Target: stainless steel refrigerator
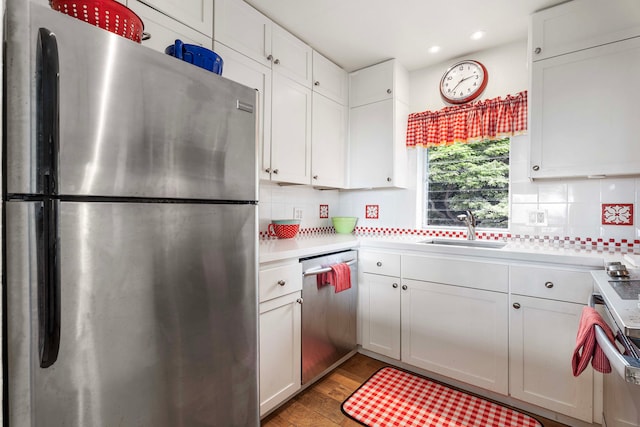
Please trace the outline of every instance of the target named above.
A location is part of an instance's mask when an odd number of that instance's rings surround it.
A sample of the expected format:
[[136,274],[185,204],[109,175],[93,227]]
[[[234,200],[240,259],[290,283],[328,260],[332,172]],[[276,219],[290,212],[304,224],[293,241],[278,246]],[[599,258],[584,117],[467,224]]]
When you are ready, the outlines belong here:
[[257,357],[257,192],[255,91],[182,61],[157,52],[53,10],[22,0],[8,0],[5,69],[4,232],[5,348],[5,422],[13,426],[126,427],[255,426],[259,425]]

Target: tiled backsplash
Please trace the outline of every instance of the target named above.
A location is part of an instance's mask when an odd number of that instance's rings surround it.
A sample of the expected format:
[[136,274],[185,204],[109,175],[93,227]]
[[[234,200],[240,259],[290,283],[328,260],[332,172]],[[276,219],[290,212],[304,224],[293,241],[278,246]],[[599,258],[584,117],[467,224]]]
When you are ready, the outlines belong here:
[[[586,245],[601,244],[628,245],[640,239],[640,220],[638,216],[640,197],[640,178],[570,179],[531,182],[527,177],[528,161],[528,138],[524,136],[513,138],[511,146],[511,206],[509,230],[478,230],[507,234],[513,238],[540,239],[551,242],[582,242]],[[422,201],[417,198],[418,193],[415,189],[420,181],[416,166],[408,171],[413,178],[408,181],[414,185],[407,189],[353,190],[346,191],[328,190],[316,190],[308,186],[281,186],[267,182],[261,182],[260,201],[260,231],[264,234],[271,219],[292,218],[294,207],[303,209],[301,230],[332,230],[330,216],[358,216],[357,233],[369,230],[391,230],[395,233],[410,233],[420,232],[426,235],[464,231],[464,227],[447,230],[421,230],[420,218]],[[545,217],[544,225],[532,225],[531,213],[543,212]],[[414,150],[410,150],[409,158],[414,166],[421,160]],[[612,218],[612,212],[618,212],[617,224]],[[327,211],[329,218],[321,218],[319,213]]]

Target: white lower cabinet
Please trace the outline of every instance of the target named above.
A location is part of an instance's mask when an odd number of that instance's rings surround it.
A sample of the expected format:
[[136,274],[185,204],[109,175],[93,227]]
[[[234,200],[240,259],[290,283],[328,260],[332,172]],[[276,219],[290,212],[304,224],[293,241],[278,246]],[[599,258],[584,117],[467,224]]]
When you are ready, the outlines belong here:
[[593,420],[593,369],[589,366],[578,378],[572,375],[571,360],[575,344],[577,329],[583,306],[579,304],[518,295],[511,295],[509,346],[510,393],[512,397],[588,422]]
[[277,406],[301,388],[301,291],[259,304],[260,306],[260,412],[261,416]]
[[297,392],[301,387],[301,307],[302,273],[301,264],[296,260],[261,265],[259,273],[259,349],[260,411],[261,417]]
[[413,280],[403,279],[401,289],[402,361],[421,368],[476,386],[505,395],[508,393],[508,295],[504,293]]
[[361,302],[362,348],[399,360],[400,358],[400,278],[398,277],[380,275],[368,273],[363,273],[359,285]]

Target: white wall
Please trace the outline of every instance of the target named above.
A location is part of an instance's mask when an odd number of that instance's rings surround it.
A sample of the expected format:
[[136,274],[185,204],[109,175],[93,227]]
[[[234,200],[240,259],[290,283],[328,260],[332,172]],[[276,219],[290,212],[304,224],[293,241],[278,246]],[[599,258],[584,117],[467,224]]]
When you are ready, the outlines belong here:
[[[530,182],[527,176],[528,164],[529,140],[527,136],[513,138],[511,152],[511,223],[509,231],[513,234],[546,236],[552,237],[620,239],[634,240],[640,238],[640,217],[638,205],[640,197],[640,178],[626,178],[595,180],[579,179]],[[346,215],[359,217],[358,226],[381,228],[415,228],[420,226],[420,213],[421,201],[417,198],[422,172],[420,163],[421,155],[412,149],[409,156],[410,166],[408,170],[410,189],[360,190],[334,192],[330,195],[307,187],[280,187],[267,191],[266,198],[261,199],[261,230],[265,229],[269,219],[282,215],[289,216],[288,209],[292,209],[291,201],[300,198],[311,214],[307,213],[303,222],[303,227],[328,226],[330,222],[317,218],[317,211],[322,200],[330,200],[330,215]],[[527,66],[527,44],[525,39],[519,42],[463,56],[482,62],[488,69],[489,81],[486,89],[480,99],[489,99],[529,89],[529,72]],[[438,110],[446,106],[439,96],[439,80],[448,67],[461,58],[457,58],[438,65],[410,72],[410,111],[415,112],[430,110]],[[601,221],[601,203],[635,203],[634,226],[602,226]],[[529,210],[545,210],[548,214],[548,225],[543,227],[526,225]],[[365,205],[379,205],[379,219],[365,219]]]

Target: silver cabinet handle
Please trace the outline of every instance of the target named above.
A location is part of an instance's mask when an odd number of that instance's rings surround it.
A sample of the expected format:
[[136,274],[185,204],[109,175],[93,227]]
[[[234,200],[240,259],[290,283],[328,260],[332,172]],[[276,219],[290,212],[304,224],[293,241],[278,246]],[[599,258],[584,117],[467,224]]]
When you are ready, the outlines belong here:
[[[304,277],[316,275],[327,272],[332,271],[331,267],[323,267],[325,268],[315,269],[311,269],[303,272]],[[349,266],[356,264],[357,260],[353,259],[351,260],[343,262]]]
[[268,55],[266,59],[269,61],[272,61],[273,60],[273,56],[271,54],[269,55]]
[[513,307],[516,309],[520,309],[521,307],[520,303],[517,303],[517,302],[513,304]]
[[278,65],[279,63],[280,65],[280,60],[279,59],[275,59],[274,62],[274,64]]
[[315,81],[314,84],[314,86],[320,86],[320,82],[319,81]]
[[540,54],[542,52],[542,48],[538,47],[537,46],[534,50],[535,55],[536,54]]
[[280,280],[276,283],[281,286],[285,286],[286,282],[284,280]]
[[409,289],[408,288],[408,286],[406,285],[402,285],[402,289],[405,290]]
[[271,173],[271,168],[266,168],[265,171],[267,173]]
[[539,165],[535,165],[531,167],[533,168],[532,169],[535,171],[539,171],[540,167]]
[[397,283],[393,283],[392,286],[394,289],[398,287],[398,284]]
[[379,261],[375,264],[379,267],[383,266],[381,265],[383,264]]
[[277,169],[273,169],[272,172],[274,174],[278,174],[279,170]]
[[391,177],[387,177],[386,181],[387,179],[387,182],[391,182],[392,180],[392,178]]
[[315,180],[319,179],[318,178],[318,175],[314,175],[313,178]]
[[544,284],[546,288],[550,289],[554,287],[554,283],[549,281]]
[[387,89],[386,93],[389,94],[393,93],[392,92],[392,90],[391,89]]
[[295,301],[299,304],[303,304],[303,298],[299,298]]

